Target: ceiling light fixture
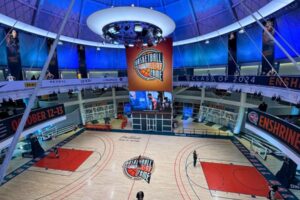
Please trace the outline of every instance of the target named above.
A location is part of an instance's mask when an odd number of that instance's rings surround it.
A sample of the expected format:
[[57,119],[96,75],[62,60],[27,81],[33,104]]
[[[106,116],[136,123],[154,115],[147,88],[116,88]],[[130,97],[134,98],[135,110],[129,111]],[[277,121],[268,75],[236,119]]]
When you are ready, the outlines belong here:
[[110,8],[98,11],[89,16],[87,20],[87,24],[90,29],[97,34],[99,34],[107,43],[114,44],[121,44],[127,47],[131,44],[138,46],[144,46],[145,43],[149,46],[154,46],[162,41],[175,30],[175,23],[171,18],[164,14],[160,12],[151,9],[136,7],[132,4],[131,6],[125,7],[118,7]]
[[240,35],[241,34],[245,33],[245,32],[244,28],[243,28],[239,30]]

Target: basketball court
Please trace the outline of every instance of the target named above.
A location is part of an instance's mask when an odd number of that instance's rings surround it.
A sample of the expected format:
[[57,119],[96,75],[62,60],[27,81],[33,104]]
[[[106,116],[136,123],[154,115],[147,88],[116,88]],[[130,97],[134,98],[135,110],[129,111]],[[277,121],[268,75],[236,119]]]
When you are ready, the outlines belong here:
[[[68,199],[134,199],[137,191],[144,191],[146,199],[254,199],[264,199],[268,191],[266,181],[229,139],[219,139],[197,138],[143,134],[134,134],[90,131],[86,131],[59,149],[60,158],[56,158],[52,152],[27,170],[3,185],[0,189],[1,200],[20,199],[24,200],[43,199],[51,200]],[[141,169],[150,173],[149,184],[144,177],[130,177],[124,172],[136,165],[131,160],[139,155],[153,161],[150,168],[144,168],[148,163],[143,160]],[[192,154],[195,149],[198,154],[197,166],[193,168],[193,159]],[[125,162],[133,163],[130,168]]]

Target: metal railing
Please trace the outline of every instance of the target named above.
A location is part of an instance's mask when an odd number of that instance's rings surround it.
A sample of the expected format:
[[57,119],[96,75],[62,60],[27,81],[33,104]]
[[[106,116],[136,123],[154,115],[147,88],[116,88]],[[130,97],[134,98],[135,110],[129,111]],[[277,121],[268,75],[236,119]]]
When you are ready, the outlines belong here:
[[177,134],[194,135],[212,136],[230,136],[230,133],[226,131],[218,130],[204,129],[188,128],[183,128],[174,132]]
[[75,124],[70,124],[70,125],[63,127],[60,128],[54,127],[46,131],[41,134],[41,139],[44,140],[48,140],[58,136],[69,132],[73,130],[77,127]]

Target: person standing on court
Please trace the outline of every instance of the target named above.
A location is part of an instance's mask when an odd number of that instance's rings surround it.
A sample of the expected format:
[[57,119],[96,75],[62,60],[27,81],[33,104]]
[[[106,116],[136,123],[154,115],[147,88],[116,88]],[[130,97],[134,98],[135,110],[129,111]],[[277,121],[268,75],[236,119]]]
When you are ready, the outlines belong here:
[[194,167],[196,167],[197,159],[198,155],[197,157],[197,153],[196,150],[194,150],[193,155],[193,161]]
[[269,200],[276,200],[276,193],[278,190],[278,186],[276,185],[272,185],[274,186],[269,186],[269,190],[268,197]]
[[144,199],[144,195],[143,191],[139,191],[136,195],[137,200],[143,200]]
[[55,155],[56,159],[57,158],[61,157],[59,155],[59,151],[57,147],[54,147],[53,151]]

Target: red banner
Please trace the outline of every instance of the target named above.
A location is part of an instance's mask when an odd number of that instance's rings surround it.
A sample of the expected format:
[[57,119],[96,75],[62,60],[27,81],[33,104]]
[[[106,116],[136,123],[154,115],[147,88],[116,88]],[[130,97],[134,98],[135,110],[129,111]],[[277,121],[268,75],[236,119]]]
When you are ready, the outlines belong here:
[[148,47],[138,47],[138,46],[126,48],[126,52],[128,68],[128,77],[129,91],[172,91],[173,87],[172,81],[173,77],[172,76],[173,72],[172,67],[172,39],[168,39],[160,43],[156,46]]

